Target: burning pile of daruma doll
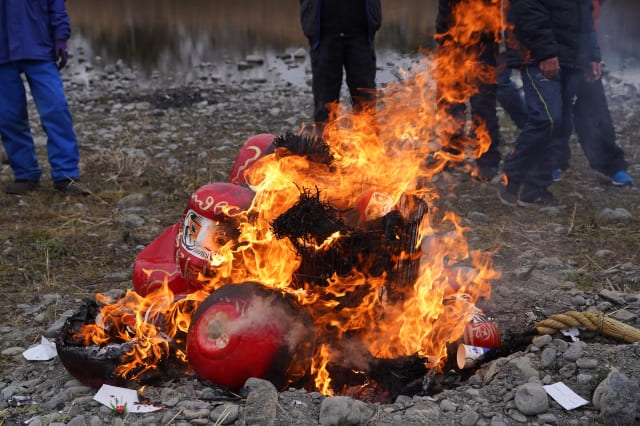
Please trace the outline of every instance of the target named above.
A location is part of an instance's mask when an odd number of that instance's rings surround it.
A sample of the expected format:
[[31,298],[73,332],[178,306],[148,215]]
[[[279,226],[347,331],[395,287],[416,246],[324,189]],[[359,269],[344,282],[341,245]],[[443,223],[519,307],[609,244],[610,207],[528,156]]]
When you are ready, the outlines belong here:
[[271,380],[280,390],[292,385],[328,395],[348,395],[385,401],[401,393],[416,394],[424,390],[424,378],[434,371],[441,371],[454,356],[452,345],[463,341],[456,353],[461,369],[478,354],[501,343],[497,328],[476,308],[477,300],[490,297],[490,282],[498,277],[489,253],[468,248],[463,223],[454,213],[439,209],[437,201],[444,188],[435,184],[447,168],[474,174],[470,161],[486,152],[491,142],[485,124],[471,117],[472,132],[465,132],[466,123],[437,109],[440,103],[466,103],[477,90],[477,83],[495,81],[495,69],[474,57],[478,52],[468,48],[483,34],[501,35],[501,14],[483,4],[481,8],[462,6],[454,10],[455,22],[434,59],[427,53],[408,70],[398,70],[399,82],[379,88],[376,110],[352,112],[340,104],[330,105],[330,118],[320,137],[308,135],[304,128],[297,134],[276,135],[262,134],[249,139],[241,149],[228,181],[208,184],[192,192],[181,219],[148,245],[134,261],[133,288],[122,297],[98,294],[67,321],[56,342],[61,361],[70,374],[89,385],[144,383],[192,374],[203,382],[237,391],[250,376]]
[[[488,291],[485,281],[496,276],[486,255],[477,253],[468,267],[452,262],[468,257],[461,226],[452,215],[443,219],[453,225],[442,236],[430,229],[426,198],[403,191],[398,197],[363,182],[353,188],[348,199],[325,188],[336,168],[330,146],[323,139],[302,134],[271,135],[262,133],[249,139],[242,147],[228,182],[210,183],[199,188],[190,196],[180,222],[169,227],[140,253],[134,263],[133,290],[116,299],[99,294],[67,321],[56,342],[62,363],[73,376],[94,388],[102,384],[145,384],[193,373],[204,382],[238,391],[249,377],[265,378],[281,389],[296,386],[329,394],[362,396],[366,389],[382,402],[408,390],[419,394],[425,375],[442,367],[448,358],[447,347],[458,340],[494,348],[501,343],[495,323],[486,321],[473,302]],[[283,166],[302,171],[313,179],[272,184],[278,189],[260,189],[260,184],[277,175],[268,169]]]

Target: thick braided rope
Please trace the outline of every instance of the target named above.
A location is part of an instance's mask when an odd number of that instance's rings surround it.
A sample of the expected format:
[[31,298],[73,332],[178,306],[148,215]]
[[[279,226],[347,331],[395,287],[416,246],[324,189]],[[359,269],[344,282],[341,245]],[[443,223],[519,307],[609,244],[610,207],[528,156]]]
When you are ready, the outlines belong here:
[[609,317],[605,317],[603,313],[597,314],[589,312],[583,312],[569,311],[562,314],[557,314],[539,322],[535,326],[536,330],[541,334],[552,334],[561,329],[572,327],[582,327],[599,333],[608,336],[617,338],[629,343],[640,341],[640,330]]

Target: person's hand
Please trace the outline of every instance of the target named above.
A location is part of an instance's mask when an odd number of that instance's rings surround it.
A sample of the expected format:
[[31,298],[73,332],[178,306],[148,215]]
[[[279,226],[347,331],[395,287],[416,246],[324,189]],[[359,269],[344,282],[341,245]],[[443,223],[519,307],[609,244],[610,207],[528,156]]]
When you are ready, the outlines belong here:
[[585,79],[588,83],[592,83],[599,79],[601,77],[602,73],[602,67],[600,62],[591,62],[588,67],[586,72],[585,73]]
[[550,79],[554,77],[559,73],[560,67],[559,62],[557,57],[553,57],[548,59],[544,60],[539,63],[539,68],[546,79]]
[[66,65],[68,58],[68,53],[66,40],[56,40],[54,46],[54,59],[57,65],[58,69],[62,69]]

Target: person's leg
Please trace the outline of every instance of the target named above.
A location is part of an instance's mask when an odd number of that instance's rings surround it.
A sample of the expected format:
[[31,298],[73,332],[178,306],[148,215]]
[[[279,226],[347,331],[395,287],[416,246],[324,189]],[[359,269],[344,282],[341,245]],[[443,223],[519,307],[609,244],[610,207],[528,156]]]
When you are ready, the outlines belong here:
[[553,136],[551,144],[552,166],[552,170],[568,170],[571,153],[569,145],[569,139],[573,130],[573,101],[579,81],[583,78],[582,71],[562,68],[561,72],[562,88],[561,92],[562,96],[562,117],[560,123],[554,123]]
[[25,88],[21,77],[19,65],[14,63],[0,64],[0,84],[2,88],[0,92],[0,135],[5,150],[8,156],[15,180],[27,180],[35,182],[39,182],[42,172],[37,159],[35,147],[29,125]]
[[375,108],[376,94],[376,56],[374,47],[368,41],[365,35],[356,37],[347,37],[343,38],[344,46],[344,63],[346,74],[346,82],[352,99],[354,112],[360,112]]
[[499,67],[497,77],[497,100],[519,129],[523,128],[527,119],[527,113],[523,97],[519,90],[511,78],[512,73],[512,69],[499,64],[498,67]]
[[342,40],[337,36],[324,36],[315,50],[314,48],[310,52],[312,71],[312,88],[314,100],[314,122],[321,127],[329,120],[329,110],[326,106],[331,103],[336,103],[339,101],[343,72],[343,53]]
[[465,101],[467,95],[463,93],[457,80],[458,76],[453,72],[449,60],[452,54],[451,52],[462,48],[449,40],[444,45],[440,39],[436,52],[436,97],[438,116],[440,127],[440,139],[444,156],[451,165],[464,161],[464,153],[467,142],[464,134],[467,115],[467,105]]
[[615,130],[601,79],[589,84],[582,78],[578,83],[574,108],[574,123],[579,142],[589,163],[591,168],[610,177],[618,171],[625,171],[628,166],[624,158],[624,151],[616,143]]
[[526,123],[519,135],[512,150],[505,158],[503,169],[508,180],[516,189],[519,185],[523,185],[523,193],[530,193],[546,189],[551,183],[551,162],[549,150],[554,124],[560,122],[562,112],[560,95],[562,88],[561,78],[545,79],[537,66],[527,66],[523,71],[522,76],[526,107],[528,114]]
[[[473,124],[472,131],[475,139],[481,135],[476,130],[480,124],[485,126],[489,140],[483,142],[489,144],[488,150],[477,159],[477,178],[481,180],[490,180],[497,175],[498,167],[500,162],[501,156],[499,149],[500,143],[500,134],[497,113],[497,85],[495,81],[478,82],[478,92],[470,98]],[[497,53],[498,48],[496,42],[485,42],[482,47],[481,53],[479,59],[483,64],[495,70]]]
[[78,144],[73,127],[72,118],[64,92],[64,87],[58,69],[53,61],[29,61],[25,63],[24,69],[40,118],[43,129],[47,135],[47,148],[48,158],[51,168],[51,177],[54,182],[70,179],[77,180],[79,176],[79,151]]

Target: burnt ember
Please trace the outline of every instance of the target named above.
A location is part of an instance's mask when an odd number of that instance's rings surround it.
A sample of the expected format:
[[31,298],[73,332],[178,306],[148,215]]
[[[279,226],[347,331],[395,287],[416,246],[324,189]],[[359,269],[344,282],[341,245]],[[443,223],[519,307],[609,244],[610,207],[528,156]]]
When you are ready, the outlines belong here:
[[301,135],[290,133],[278,136],[273,141],[273,146],[278,156],[282,157],[290,155],[294,155],[303,157],[312,162],[332,166],[333,158],[329,145],[320,137],[304,134]]
[[388,403],[394,400],[398,395],[415,395],[424,394],[429,390],[425,388],[426,378],[429,372],[428,366],[428,360],[417,355],[396,357],[392,359],[370,358],[369,364],[365,370],[357,370],[344,365],[332,364],[327,366],[332,378],[332,383],[336,389],[343,389],[339,394],[370,402]]
[[122,386],[126,385],[130,382],[138,384],[154,383],[159,381],[182,376],[188,369],[187,365],[179,360],[175,355],[177,344],[181,340],[166,340],[169,350],[153,368],[139,369],[126,376],[118,374],[119,367],[131,360],[131,354],[135,353],[136,346],[139,342],[135,340],[125,341],[121,339],[113,338],[103,345],[92,344],[88,345],[77,335],[86,324],[95,324],[96,319],[99,315],[101,307],[96,300],[88,300],[76,313],[67,319],[55,342],[58,355],[62,364],[71,375],[87,386],[98,388],[103,384]]
[[[358,221],[356,208],[345,211],[338,210],[329,203],[321,201],[319,190],[304,189],[301,193],[298,202],[274,221],[271,225],[277,238],[288,238],[303,261],[293,277],[298,285],[309,282],[322,287],[334,273],[341,276],[355,272],[360,272],[371,277],[378,277],[386,274],[388,285],[396,297],[400,297],[400,287],[412,284],[417,277],[422,245],[418,243],[420,222],[427,211],[426,203],[419,198],[403,196],[398,208],[377,219],[366,222]],[[338,231],[341,236],[330,244],[322,244]]]
[[276,218],[272,224],[273,231],[277,238],[289,238],[299,254],[304,254],[309,251],[309,247],[318,246],[333,234],[337,232],[348,234],[352,231],[340,216],[340,212],[329,203],[320,200],[320,192],[304,189],[301,194],[298,202],[283,214]]

